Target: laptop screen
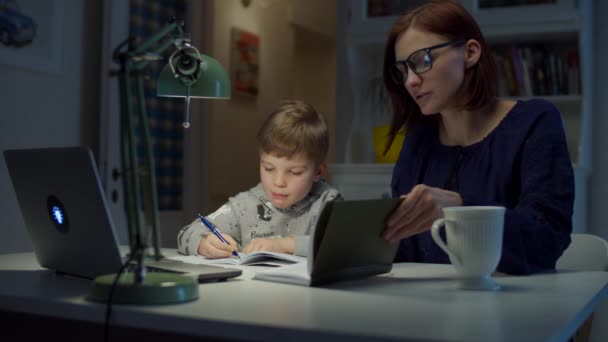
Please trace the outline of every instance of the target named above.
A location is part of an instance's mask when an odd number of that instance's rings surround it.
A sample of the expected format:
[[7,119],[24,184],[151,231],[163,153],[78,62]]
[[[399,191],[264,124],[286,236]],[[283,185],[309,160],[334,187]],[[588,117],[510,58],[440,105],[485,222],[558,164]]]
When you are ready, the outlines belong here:
[[104,197],[96,165],[91,151],[85,147],[68,147],[64,148],[53,148],[6,150],[4,154],[21,212],[39,264],[43,267],[69,274],[90,278],[103,274],[116,272],[120,267],[122,262],[117,239]]

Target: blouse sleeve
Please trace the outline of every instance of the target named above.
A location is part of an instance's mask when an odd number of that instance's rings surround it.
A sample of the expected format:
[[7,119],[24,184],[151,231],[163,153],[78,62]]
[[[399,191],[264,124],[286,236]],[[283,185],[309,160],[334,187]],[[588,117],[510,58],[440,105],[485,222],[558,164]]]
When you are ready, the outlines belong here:
[[[521,163],[513,171],[520,179],[520,196],[515,206],[507,209],[505,214],[502,258],[497,268],[499,272],[514,274],[527,274],[555,268],[555,263],[570,242],[570,234],[572,230],[572,218],[574,195],[574,178],[560,113],[554,107],[539,116],[537,121],[530,127],[521,151]],[[465,205],[489,205],[476,199],[474,194],[461,194]]]

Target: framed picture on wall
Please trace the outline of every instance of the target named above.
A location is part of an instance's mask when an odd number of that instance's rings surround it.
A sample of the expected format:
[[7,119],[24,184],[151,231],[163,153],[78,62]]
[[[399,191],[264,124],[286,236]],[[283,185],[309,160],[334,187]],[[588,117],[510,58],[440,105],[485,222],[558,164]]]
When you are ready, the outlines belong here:
[[63,43],[62,36],[64,8],[64,0],[39,1],[35,0],[0,0],[0,64],[21,67],[32,70],[47,72],[60,72],[61,64]]
[[256,34],[237,28],[232,28],[230,49],[231,59],[231,73],[232,91],[235,93],[253,96],[257,96],[258,92],[259,66],[259,38]]

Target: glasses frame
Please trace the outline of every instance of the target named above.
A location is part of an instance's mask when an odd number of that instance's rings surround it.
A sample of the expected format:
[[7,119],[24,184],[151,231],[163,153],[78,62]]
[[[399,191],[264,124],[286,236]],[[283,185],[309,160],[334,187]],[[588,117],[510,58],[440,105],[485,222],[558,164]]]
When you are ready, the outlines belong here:
[[[391,66],[391,75],[394,82],[399,85],[403,85],[408,75],[408,68],[417,75],[424,73],[432,69],[433,63],[433,58],[430,52],[437,49],[457,44],[461,44],[466,42],[466,39],[456,39],[443,43],[420,49],[417,50],[411,53],[405,60],[397,61]],[[410,60],[412,56],[422,51],[426,52],[425,53],[425,59],[429,59],[429,68],[419,72],[415,71],[415,65]],[[403,65],[404,71],[400,70],[398,65]]]

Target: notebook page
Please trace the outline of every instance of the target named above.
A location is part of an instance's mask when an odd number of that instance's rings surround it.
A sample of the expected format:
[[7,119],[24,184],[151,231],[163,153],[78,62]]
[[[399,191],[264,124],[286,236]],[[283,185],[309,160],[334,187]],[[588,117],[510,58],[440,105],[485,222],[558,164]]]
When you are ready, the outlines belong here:
[[292,254],[264,251],[255,251],[257,252],[245,253],[239,252],[240,259],[233,257],[214,259],[207,258],[203,256],[189,255],[187,256],[181,255],[170,257],[171,259],[193,264],[227,265],[266,265],[279,266],[306,261],[306,257],[297,256]]

